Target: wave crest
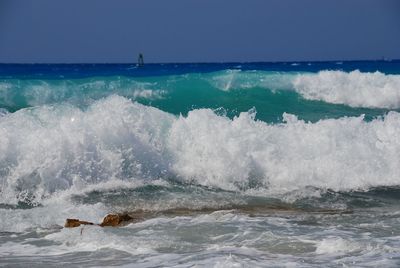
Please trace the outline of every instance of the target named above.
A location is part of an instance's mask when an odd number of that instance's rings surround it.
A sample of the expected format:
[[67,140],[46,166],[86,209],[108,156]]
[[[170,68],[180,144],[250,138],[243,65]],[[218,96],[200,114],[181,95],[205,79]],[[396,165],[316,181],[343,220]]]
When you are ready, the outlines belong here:
[[308,123],[298,119],[295,115],[284,114],[285,123],[271,124],[254,120],[254,113],[242,113],[232,120],[218,115],[209,109],[192,110],[187,117],[177,117],[154,108],[141,105],[119,96],[112,96],[96,102],[84,111],[70,105],[48,106],[22,110],[3,116],[0,122],[0,202],[5,203],[15,202],[24,198],[41,198],[72,187],[82,188],[110,180],[122,180],[129,181],[141,179],[175,178],[182,181],[231,190],[263,189],[270,193],[283,193],[311,186],[324,189],[342,190],[367,189],[371,187],[400,185],[400,113],[391,112],[383,118],[367,122],[360,117],[321,120],[315,123]]
[[112,94],[117,94],[134,100],[141,99],[147,99],[152,100],[162,98],[165,92],[157,87],[156,83],[136,80],[130,78],[117,76],[115,77],[104,77],[80,79],[52,80],[47,80],[33,79],[29,80],[17,79],[7,79],[0,81],[0,107],[7,107],[12,110],[16,110],[28,107],[65,102],[69,102],[75,105],[86,106],[90,104],[94,101],[108,96]]
[[400,75],[389,75],[378,72],[372,73],[363,73],[357,70],[352,72],[334,71],[321,71],[316,74],[308,73],[285,73],[271,72],[229,70],[214,74],[210,80],[211,84],[218,89],[226,91],[233,89],[265,88],[271,90],[292,90],[297,92],[304,98],[310,100],[320,100],[328,103],[348,105],[352,107],[375,108],[400,109]]
[[400,108],[400,75],[387,75],[379,72],[371,73],[361,73],[359,70],[348,73],[340,71],[320,71],[317,75],[306,74],[300,75],[295,78],[293,82],[295,90],[305,98],[313,100],[320,100],[331,103],[340,104],[345,104],[353,107],[380,108],[396,109]]
[[[394,109],[400,109],[400,75],[383,74],[379,72],[371,73],[363,73],[359,71],[346,72],[340,71],[321,71],[317,73],[277,72],[229,70],[211,73],[195,73],[181,75],[139,78],[117,77],[104,77],[80,79],[54,80],[34,80],[6,79],[0,82],[0,106],[12,111],[28,107],[67,102],[80,106],[88,106],[96,100],[115,94],[131,99],[145,101],[161,101],[165,99],[171,98],[180,103],[185,103],[190,95],[196,96],[191,104],[197,107],[213,107],[217,105],[224,106],[236,101],[234,94],[228,94],[214,103],[212,99],[216,97],[215,90],[228,91],[238,89],[267,89],[273,91],[295,91],[305,99],[323,101],[327,103],[342,104],[354,107]],[[250,98],[251,103],[258,103],[259,99]],[[171,105],[166,99],[163,105]]]

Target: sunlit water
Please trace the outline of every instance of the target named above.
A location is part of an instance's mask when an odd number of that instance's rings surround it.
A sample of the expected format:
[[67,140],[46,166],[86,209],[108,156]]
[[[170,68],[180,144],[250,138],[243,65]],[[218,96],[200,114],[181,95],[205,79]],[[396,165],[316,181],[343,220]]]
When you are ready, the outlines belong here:
[[[56,266],[198,267],[394,267],[400,266],[400,81],[398,62],[347,62],[339,64],[333,63],[154,65],[137,68],[131,65],[0,65],[0,266],[31,267]],[[76,228],[63,228],[66,218],[74,218],[99,223],[107,213],[148,213],[141,221],[118,227],[83,226]]]

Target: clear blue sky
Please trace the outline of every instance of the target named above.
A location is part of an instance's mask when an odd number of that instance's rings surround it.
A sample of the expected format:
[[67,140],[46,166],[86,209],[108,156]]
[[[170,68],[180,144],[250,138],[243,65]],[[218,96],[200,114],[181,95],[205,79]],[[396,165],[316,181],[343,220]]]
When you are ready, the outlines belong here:
[[248,61],[288,61],[378,59],[383,57],[400,59],[400,0],[144,0],[0,0],[0,62],[35,63],[136,62],[138,52],[144,52],[146,62],[195,62]]

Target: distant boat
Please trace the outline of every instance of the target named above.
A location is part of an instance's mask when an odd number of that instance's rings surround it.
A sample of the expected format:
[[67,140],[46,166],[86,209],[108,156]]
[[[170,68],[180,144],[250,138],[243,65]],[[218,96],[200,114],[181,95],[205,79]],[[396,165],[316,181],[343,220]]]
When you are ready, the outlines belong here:
[[139,53],[137,66],[139,67],[143,67],[144,65],[144,58],[142,53]]

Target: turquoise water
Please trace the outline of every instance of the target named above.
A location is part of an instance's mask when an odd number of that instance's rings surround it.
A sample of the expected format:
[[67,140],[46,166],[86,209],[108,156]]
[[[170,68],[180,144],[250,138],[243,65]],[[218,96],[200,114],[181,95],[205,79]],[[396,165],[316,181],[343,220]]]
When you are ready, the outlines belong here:
[[[302,267],[372,266],[397,267],[400,263],[399,225],[400,147],[400,65],[396,62],[279,63],[151,65],[141,68],[131,65],[0,65],[0,266],[34,267],[67,265],[81,267],[115,266],[140,267]],[[120,212],[147,215],[142,221],[118,228],[104,228],[89,226],[72,229],[62,228],[66,217],[99,223],[106,214]]]
[[[1,107],[13,112],[24,108],[47,104],[68,103],[84,109],[94,101],[113,94],[125,97],[143,104],[155,107],[167,112],[177,115],[181,114],[186,115],[193,109],[209,108],[215,110],[222,109],[225,114],[231,118],[254,108],[257,112],[256,118],[268,122],[281,122],[283,112],[294,114],[305,120],[314,122],[320,119],[365,115],[367,120],[383,115],[389,111],[390,100],[386,100],[387,103],[370,108],[368,104],[351,107],[342,102],[334,103],[326,102],[321,99],[306,99],[300,92],[296,92],[295,80],[302,77],[318,77],[318,74],[299,72],[291,72],[285,73],[277,72],[225,70],[211,73],[194,73],[179,75],[152,77],[140,77],[136,78],[119,76],[86,78],[82,79],[59,79],[55,80],[29,79],[3,79],[0,85],[1,89],[0,102]],[[396,103],[394,110],[399,110]]]

